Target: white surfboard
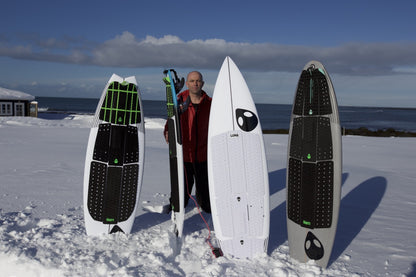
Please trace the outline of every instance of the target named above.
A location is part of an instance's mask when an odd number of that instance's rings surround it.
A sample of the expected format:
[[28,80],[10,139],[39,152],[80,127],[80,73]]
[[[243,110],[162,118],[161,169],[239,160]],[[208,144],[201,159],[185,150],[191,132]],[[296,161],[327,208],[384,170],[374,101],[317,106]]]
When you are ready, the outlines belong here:
[[241,73],[230,57],[226,57],[220,70],[214,90],[210,114],[208,138],[208,166],[209,186],[212,217],[216,237],[224,254],[240,258],[250,258],[257,254],[266,252],[268,243],[270,219],[269,202],[269,192],[268,173],[262,131],[256,108],[246,83]]
[[294,101],[290,125],[288,148],[286,188],[287,192],[287,227],[290,252],[291,257],[303,263],[313,259],[320,267],[327,267],[334,242],[337,225],[340,205],[341,187],[342,159],[341,134],[337,103],[334,90],[329,75],[321,63],[316,61],[311,61],[305,65],[300,76]]
[[135,77],[123,78],[113,73],[106,86],[99,101],[90,132],[86,154],[84,174],[84,216],[87,235],[95,235],[119,232],[130,234],[133,225],[138,205],[143,175],[144,159],[144,124],[141,99]]

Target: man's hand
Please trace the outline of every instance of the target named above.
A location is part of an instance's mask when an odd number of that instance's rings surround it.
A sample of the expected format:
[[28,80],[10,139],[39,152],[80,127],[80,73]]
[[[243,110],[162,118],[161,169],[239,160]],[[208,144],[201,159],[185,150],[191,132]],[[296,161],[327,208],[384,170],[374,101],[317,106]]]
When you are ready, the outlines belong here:
[[168,130],[167,132],[167,129],[164,133],[165,139],[167,144],[169,144]]

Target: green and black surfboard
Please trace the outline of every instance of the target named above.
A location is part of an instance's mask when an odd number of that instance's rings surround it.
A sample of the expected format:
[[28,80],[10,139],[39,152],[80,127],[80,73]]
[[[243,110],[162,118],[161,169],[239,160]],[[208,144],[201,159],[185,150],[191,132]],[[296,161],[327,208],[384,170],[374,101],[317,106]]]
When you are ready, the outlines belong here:
[[87,235],[94,235],[118,232],[130,233],[134,221],[139,198],[142,181],[144,160],[144,125],[141,101],[135,77],[130,77],[125,79],[113,74],[103,92],[98,105],[90,132],[86,156],[84,175],[84,213]]

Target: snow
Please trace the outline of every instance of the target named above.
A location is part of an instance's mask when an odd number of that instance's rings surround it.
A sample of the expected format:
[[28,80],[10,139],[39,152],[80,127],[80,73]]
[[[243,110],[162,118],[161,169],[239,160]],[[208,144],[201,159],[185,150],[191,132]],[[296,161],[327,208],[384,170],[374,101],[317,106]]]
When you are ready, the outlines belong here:
[[[328,269],[322,269],[310,262],[303,264],[291,259],[288,248],[285,217],[285,177],[287,142],[287,135],[264,135],[269,170],[271,201],[271,229],[268,252],[251,260],[242,260],[226,257],[214,258],[206,241],[208,231],[195,206],[191,203],[187,206],[183,241],[178,241],[172,233],[169,215],[148,212],[144,207],[167,204],[169,196],[169,178],[168,149],[162,135],[163,119],[146,119],[146,146],[144,180],[140,202],[141,207],[130,235],[118,234],[89,237],[85,234],[82,201],[84,160],[91,116],[85,115],[40,115],[44,118],[12,117],[0,117],[0,276],[311,276],[416,276],[416,242],[414,234],[416,227],[416,181],[415,158],[416,140],[412,138],[385,138],[350,136],[343,137],[343,185],[339,224],[333,252]],[[210,222],[210,216],[203,213],[205,218]]]
[[29,94],[19,91],[9,89],[0,87],[0,100],[34,100],[35,98],[35,97]]

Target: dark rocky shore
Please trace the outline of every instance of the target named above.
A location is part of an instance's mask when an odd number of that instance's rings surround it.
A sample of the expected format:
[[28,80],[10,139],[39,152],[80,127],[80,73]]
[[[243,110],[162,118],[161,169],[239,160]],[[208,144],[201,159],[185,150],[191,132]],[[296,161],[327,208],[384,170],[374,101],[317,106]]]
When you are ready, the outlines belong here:
[[[384,137],[416,137],[416,132],[399,131],[392,128],[377,130],[370,130],[364,127],[360,127],[362,128],[352,129],[347,129],[343,128],[342,131],[342,136],[349,135],[363,136]],[[288,134],[289,129],[276,129],[274,130],[263,130],[263,134]]]

